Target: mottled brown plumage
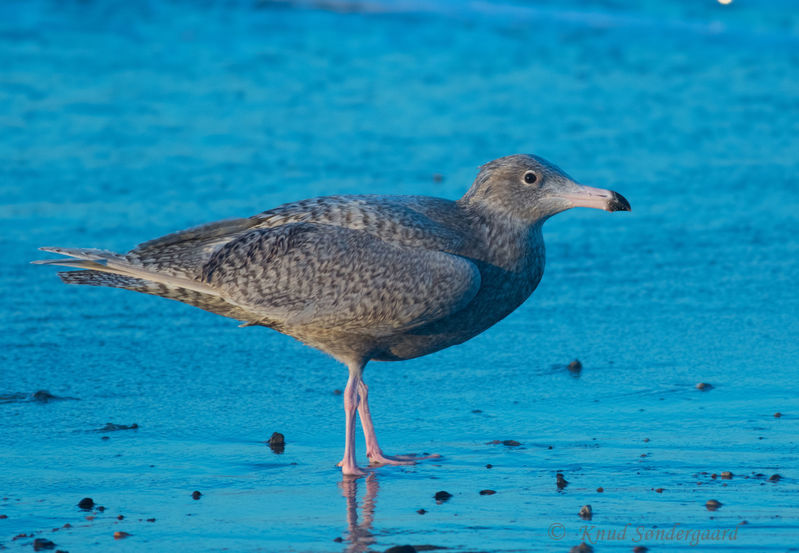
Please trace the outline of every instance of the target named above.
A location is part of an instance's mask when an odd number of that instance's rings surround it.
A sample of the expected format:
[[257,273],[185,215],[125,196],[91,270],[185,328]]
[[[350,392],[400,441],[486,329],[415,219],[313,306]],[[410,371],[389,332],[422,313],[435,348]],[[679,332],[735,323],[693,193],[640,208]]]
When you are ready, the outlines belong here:
[[345,395],[348,437],[342,466],[345,473],[359,474],[352,447],[354,411],[359,406],[367,440],[367,454],[373,462],[404,462],[381,455],[373,430],[361,374],[368,360],[404,360],[428,354],[472,338],[509,314],[531,294],[543,276],[545,253],[541,229],[546,218],[578,204],[610,210],[629,210],[629,203],[616,193],[580,186],[554,165],[534,156],[515,155],[484,164],[471,188],[458,202],[422,196],[331,196],[287,204],[245,219],[218,222],[182,231],[145,243],[123,255],[95,250],[43,248],[78,259],[42,261],[85,270],[60,273],[64,282],[124,288],[177,300],[250,324],[263,325],[292,336],[331,355],[350,367],[350,378]]

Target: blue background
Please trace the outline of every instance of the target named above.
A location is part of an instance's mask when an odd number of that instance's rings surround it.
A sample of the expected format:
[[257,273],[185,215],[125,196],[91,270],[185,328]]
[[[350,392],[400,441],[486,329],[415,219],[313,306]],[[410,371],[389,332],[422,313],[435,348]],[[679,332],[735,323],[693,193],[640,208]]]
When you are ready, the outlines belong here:
[[[597,551],[691,547],[684,541],[654,539],[635,544],[632,528],[733,529],[745,519],[731,547],[783,552],[799,538],[798,438],[799,276],[799,14],[790,0],[679,1],[639,0],[504,2],[409,1],[201,2],[41,1],[0,3],[0,515],[0,545],[29,550],[32,538],[11,539],[31,531],[73,552],[119,550],[362,551],[400,544],[437,545],[456,551],[567,550],[586,538],[578,510],[591,503],[596,530],[630,529],[622,540],[594,540]],[[623,192],[634,208],[628,215],[573,209],[545,225],[549,266],[533,297],[503,322],[464,345],[406,363],[371,363],[366,372],[378,434],[387,453],[438,452],[443,459],[406,468],[384,467],[365,480],[346,482],[334,466],[344,445],[341,395],[347,372],[336,362],[273,331],[249,327],[173,302],[119,290],[63,286],[52,269],[28,265],[42,245],[97,247],[122,251],[158,235],[219,218],[250,215],[288,201],[334,193],[405,193],[457,198],[468,188],[480,163],[522,151],[553,160],[579,181]],[[108,508],[90,522],[74,505],[86,495]],[[263,444],[274,430],[286,434],[286,453],[277,456]],[[78,400],[31,402],[37,389]],[[110,421],[140,428],[104,434],[94,431]],[[575,357],[585,366],[576,378],[564,366]],[[555,541],[547,532],[553,523],[563,524],[564,538]],[[442,489],[455,497],[437,506],[432,495]],[[719,512],[705,510],[708,498],[724,503]],[[557,470],[571,483],[558,492]],[[733,480],[712,479],[723,470],[734,472]],[[486,444],[514,438],[520,447]],[[722,547],[708,540],[692,550]],[[114,543],[115,530],[132,536]]]

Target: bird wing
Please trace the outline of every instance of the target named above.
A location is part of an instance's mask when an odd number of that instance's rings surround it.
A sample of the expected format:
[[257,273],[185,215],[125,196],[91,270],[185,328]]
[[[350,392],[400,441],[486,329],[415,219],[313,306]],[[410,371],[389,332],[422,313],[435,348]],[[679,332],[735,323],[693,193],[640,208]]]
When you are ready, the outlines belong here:
[[462,257],[435,250],[389,243],[365,231],[324,224],[299,222],[282,224],[276,227],[252,229],[217,250],[203,268],[202,281],[216,290],[229,301],[263,317],[263,324],[280,328],[305,327],[315,332],[353,332],[373,336],[387,336],[434,321],[463,308],[476,295],[481,283],[479,270],[472,262]]

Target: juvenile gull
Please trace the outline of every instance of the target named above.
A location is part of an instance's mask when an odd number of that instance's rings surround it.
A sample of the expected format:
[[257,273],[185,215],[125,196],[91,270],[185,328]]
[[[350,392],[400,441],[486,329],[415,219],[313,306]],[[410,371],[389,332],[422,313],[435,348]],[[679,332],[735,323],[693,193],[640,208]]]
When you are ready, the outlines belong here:
[[173,299],[252,325],[267,326],[333,356],[350,369],[344,396],[346,435],[341,471],[348,476],[365,474],[355,461],[355,417],[358,412],[365,435],[367,456],[372,464],[409,464],[420,457],[384,455],[377,442],[368,404],[368,389],[361,376],[369,360],[396,361],[419,357],[468,340],[507,316],[533,292],[542,277],[546,257],[541,226],[551,215],[579,206],[615,211],[630,211],[629,202],[616,192],[579,185],[558,167],[535,155],[512,155],[483,164],[469,191],[457,201],[421,196],[356,195],[323,197],[286,204],[251,217],[217,222],[170,234],[142,244],[125,254],[93,249],[45,248],[41,250],[76,258],[35,261],[83,270],[58,273],[65,283],[123,288]]

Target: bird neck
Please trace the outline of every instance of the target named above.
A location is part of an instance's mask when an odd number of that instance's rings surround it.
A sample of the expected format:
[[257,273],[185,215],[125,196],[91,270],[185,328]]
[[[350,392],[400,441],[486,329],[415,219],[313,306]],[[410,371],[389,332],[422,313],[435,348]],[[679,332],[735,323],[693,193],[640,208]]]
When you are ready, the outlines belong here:
[[477,258],[512,272],[527,272],[531,270],[536,273],[542,272],[545,258],[545,252],[542,232],[543,220],[533,221],[522,221],[507,214],[484,208],[480,204],[460,204],[475,239],[473,246]]

